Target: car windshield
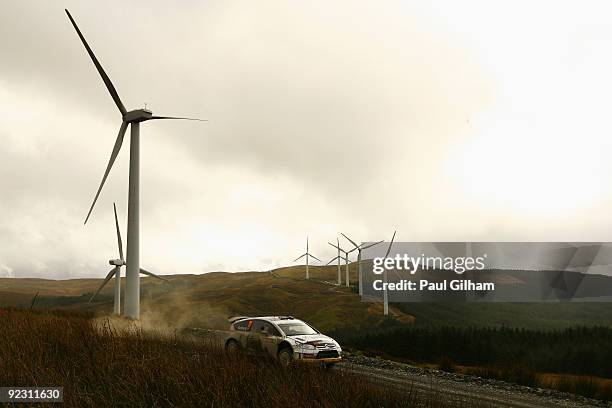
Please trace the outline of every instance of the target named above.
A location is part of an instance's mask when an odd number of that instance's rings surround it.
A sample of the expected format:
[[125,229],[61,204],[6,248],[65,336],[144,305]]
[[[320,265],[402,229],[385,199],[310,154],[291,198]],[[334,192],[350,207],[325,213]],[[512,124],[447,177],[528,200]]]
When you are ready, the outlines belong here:
[[302,322],[295,322],[291,323],[279,323],[278,325],[284,333],[288,336],[302,335],[306,335],[317,334],[318,332],[311,327],[306,324]]

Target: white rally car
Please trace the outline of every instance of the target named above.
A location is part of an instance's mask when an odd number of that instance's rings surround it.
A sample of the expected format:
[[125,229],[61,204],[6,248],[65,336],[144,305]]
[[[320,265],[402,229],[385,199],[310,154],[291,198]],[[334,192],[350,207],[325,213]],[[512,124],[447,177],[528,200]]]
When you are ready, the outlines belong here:
[[236,317],[230,318],[230,332],[225,342],[225,348],[228,353],[244,352],[267,355],[279,361],[282,365],[287,366],[295,361],[322,364],[329,366],[341,361],[341,347],[335,340],[321,333],[307,323],[289,316],[274,316],[272,317]]

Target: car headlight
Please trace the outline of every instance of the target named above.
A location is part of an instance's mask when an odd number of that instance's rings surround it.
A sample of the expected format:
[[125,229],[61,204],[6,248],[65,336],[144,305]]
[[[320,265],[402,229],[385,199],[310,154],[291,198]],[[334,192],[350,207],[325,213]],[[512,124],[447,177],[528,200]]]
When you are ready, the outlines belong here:
[[315,346],[314,346],[311,344],[303,344],[302,347],[303,351],[304,350],[312,351],[315,350]]

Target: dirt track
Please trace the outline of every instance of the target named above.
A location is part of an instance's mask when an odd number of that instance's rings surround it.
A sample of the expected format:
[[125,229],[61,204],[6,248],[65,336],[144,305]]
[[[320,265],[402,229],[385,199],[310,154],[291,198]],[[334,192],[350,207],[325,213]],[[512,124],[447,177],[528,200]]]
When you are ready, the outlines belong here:
[[548,408],[565,407],[569,408],[580,407],[612,407],[612,403],[608,403],[550,390],[538,389],[511,384],[500,381],[488,380],[477,377],[446,373],[438,370],[424,369],[394,362],[363,357],[349,356],[343,363],[338,365],[337,369],[366,376],[374,382],[404,392],[408,390],[437,399],[444,398],[446,402],[458,403],[464,406],[525,408],[538,407]]
[[[334,369],[341,370],[364,376],[376,384],[392,388],[400,392],[411,392],[426,396],[423,400],[436,400],[442,398],[451,405],[470,407],[548,408],[569,408],[602,407],[612,408],[612,404],[575,395],[552,390],[527,387],[509,383],[472,376],[444,372],[439,370],[427,369],[390,361],[359,356],[347,355],[342,363],[336,365]],[[213,344],[222,345],[227,335],[226,331],[221,331],[201,329],[189,329],[185,332],[201,339],[205,338]]]

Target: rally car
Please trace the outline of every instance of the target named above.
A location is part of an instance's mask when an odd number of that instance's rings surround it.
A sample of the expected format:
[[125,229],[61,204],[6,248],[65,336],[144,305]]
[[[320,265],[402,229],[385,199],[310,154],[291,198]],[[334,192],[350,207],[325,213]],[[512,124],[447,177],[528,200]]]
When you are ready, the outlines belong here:
[[230,332],[225,342],[225,348],[228,353],[234,353],[243,352],[267,355],[277,360],[284,366],[288,366],[295,362],[319,363],[329,366],[341,361],[341,347],[335,340],[321,333],[310,325],[291,316],[274,316],[270,317],[236,317],[230,318]]

